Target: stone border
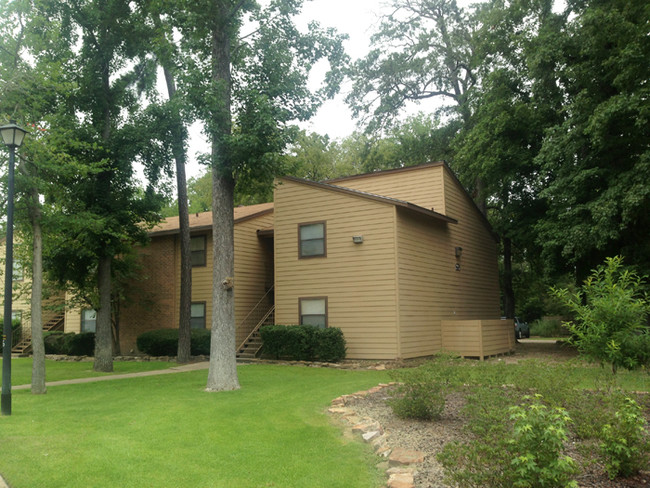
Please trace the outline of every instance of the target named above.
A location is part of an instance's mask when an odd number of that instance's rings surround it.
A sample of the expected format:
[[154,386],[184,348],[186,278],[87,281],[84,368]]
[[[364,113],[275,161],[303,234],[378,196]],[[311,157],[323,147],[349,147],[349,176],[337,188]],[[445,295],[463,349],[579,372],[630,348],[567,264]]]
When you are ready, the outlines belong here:
[[346,405],[350,402],[378,392],[385,388],[392,387],[398,383],[393,382],[389,383],[382,383],[368,390],[361,391],[348,395],[344,395],[333,399],[328,412],[346,423],[351,432],[360,435],[364,442],[371,444],[377,455],[388,460],[386,472],[388,477],[386,488],[414,488],[414,476],[417,464],[424,461],[424,453],[399,447],[392,447],[389,442],[389,435],[377,421],[368,417],[359,417],[355,411]]

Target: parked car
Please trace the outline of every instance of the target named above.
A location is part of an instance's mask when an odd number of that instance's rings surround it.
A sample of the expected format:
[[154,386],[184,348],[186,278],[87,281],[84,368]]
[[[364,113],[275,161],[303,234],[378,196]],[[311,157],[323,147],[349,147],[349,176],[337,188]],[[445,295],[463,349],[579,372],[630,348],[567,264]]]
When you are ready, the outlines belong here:
[[530,338],[530,329],[529,325],[525,322],[521,321],[518,317],[514,317],[515,336],[517,339],[526,338]]

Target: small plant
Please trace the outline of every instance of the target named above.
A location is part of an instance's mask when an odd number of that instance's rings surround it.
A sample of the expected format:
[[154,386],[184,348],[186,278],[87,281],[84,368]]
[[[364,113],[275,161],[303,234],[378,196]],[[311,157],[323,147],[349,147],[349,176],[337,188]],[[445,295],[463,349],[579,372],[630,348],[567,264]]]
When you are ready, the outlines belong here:
[[578,487],[577,483],[570,478],[578,471],[572,458],[561,455],[564,443],[567,439],[567,426],[571,421],[566,411],[560,407],[549,410],[547,406],[543,404],[541,395],[538,394],[532,397],[525,395],[524,399],[530,402],[528,406],[515,406],[510,408],[510,419],[514,422],[512,438],[510,439],[511,451],[516,454],[512,461],[512,468],[514,472],[514,482],[513,486],[525,488],[560,487]]
[[646,465],[649,447],[647,438],[646,421],[642,414],[641,408],[632,398],[625,398],[620,408],[614,415],[614,422],[605,425],[602,430],[602,441],[600,445],[601,453],[605,460],[606,470],[611,480],[620,475],[626,477],[636,473]]
[[393,397],[388,403],[395,415],[401,418],[406,418],[422,420],[430,420],[439,419],[443,413],[446,401],[446,396],[450,388],[455,384],[456,372],[452,365],[451,357],[441,355],[434,360],[420,367],[393,372],[391,376],[401,383]]
[[579,486],[570,478],[578,471],[573,460],[561,454],[567,435],[567,428],[570,418],[562,408],[550,409],[542,403],[542,395],[525,396],[528,405],[510,407],[510,424],[504,421],[503,413],[508,395],[495,388],[482,388],[472,398],[466,409],[471,418],[468,429],[477,437],[467,444],[448,443],[437,457],[443,465],[447,479],[463,487],[519,488],[570,488]]

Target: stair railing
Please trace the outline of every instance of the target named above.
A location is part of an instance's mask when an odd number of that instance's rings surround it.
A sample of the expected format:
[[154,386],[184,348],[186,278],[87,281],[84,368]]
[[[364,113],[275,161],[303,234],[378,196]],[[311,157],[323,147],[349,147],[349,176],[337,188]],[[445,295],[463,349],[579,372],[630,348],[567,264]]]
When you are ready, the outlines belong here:
[[263,325],[264,325],[269,316],[273,314],[275,309],[275,305],[272,305],[271,307],[253,329],[236,350],[238,354],[240,350],[243,349],[246,344],[251,338],[259,329]]

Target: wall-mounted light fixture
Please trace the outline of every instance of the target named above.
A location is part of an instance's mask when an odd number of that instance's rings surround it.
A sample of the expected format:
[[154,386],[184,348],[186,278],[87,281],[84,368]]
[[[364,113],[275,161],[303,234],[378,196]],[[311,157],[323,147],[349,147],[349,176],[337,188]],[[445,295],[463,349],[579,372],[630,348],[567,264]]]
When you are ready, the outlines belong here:
[[463,250],[462,247],[458,246],[456,247],[455,248],[455,254],[456,258],[461,258]]
[[363,236],[364,235],[354,235],[352,238],[353,242],[356,244],[362,244],[364,239]]

